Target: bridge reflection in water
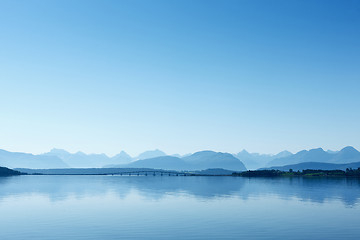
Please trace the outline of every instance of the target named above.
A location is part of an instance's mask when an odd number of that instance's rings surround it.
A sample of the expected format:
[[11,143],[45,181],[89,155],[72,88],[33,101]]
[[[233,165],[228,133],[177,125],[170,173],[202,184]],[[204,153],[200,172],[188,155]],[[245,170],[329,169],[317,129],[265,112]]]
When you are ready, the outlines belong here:
[[133,176],[189,176],[196,175],[196,174],[188,172],[184,172],[166,171],[160,170],[154,171],[133,171],[125,172],[111,173],[107,175],[117,175],[124,176],[122,175]]

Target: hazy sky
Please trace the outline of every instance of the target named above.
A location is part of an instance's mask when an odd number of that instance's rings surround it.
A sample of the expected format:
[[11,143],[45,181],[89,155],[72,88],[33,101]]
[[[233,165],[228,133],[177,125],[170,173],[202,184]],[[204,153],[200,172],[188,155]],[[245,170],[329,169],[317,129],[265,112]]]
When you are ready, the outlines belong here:
[[89,153],[102,152],[112,155],[122,150],[134,155],[146,150],[158,148],[170,154],[191,152],[208,149],[219,151],[237,152],[245,148],[252,152],[275,153],[285,149],[295,152],[299,150],[320,147],[337,150],[349,144],[360,150],[360,1],[264,1],[211,1],[207,0],[151,1],[88,1],[34,1],[0,0],[0,149],[40,153],[55,147],[75,152],[79,150]]

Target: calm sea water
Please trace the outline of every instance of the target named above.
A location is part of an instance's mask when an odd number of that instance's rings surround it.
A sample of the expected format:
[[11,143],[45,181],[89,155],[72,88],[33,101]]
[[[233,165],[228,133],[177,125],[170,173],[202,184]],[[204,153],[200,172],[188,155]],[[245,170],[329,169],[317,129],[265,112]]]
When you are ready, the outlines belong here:
[[360,179],[292,178],[267,179],[262,178],[212,177],[118,176],[18,176],[0,178],[0,239],[179,239],[360,239]]

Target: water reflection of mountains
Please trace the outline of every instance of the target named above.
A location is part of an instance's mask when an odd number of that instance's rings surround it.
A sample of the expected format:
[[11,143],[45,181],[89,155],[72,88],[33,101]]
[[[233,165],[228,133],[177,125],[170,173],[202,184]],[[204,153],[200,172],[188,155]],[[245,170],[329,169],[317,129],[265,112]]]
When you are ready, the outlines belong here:
[[156,200],[171,195],[178,195],[185,194],[206,200],[212,200],[217,198],[238,197],[242,199],[257,198],[270,195],[274,195],[284,199],[296,198],[307,201],[322,203],[328,200],[340,200],[346,205],[351,206],[359,202],[360,196],[360,179],[342,178],[255,178],[229,177],[185,177],[135,176],[131,177],[127,176],[17,176],[13,177],[4,177],[0,178],[0,199],[27,195],[38,194],[47,196],[54,201],[58,201],[65,200],[70,197],[81,198],[91,196],[97,196],[109,193],[114,193],[120,198],[126,198],[131,192],[136,191],[143,197]]

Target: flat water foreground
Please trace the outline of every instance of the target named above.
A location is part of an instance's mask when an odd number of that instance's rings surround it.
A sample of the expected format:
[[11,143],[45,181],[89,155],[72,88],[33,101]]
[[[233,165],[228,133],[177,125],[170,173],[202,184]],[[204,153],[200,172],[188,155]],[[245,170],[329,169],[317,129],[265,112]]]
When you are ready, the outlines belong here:
[[0,239],[171,239],[328,239],[360,239],[360,178],[271,178],[152,176],[29,176],[0,177]]

